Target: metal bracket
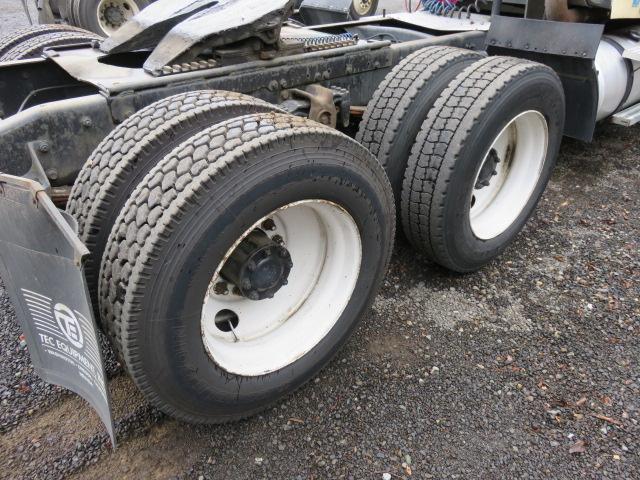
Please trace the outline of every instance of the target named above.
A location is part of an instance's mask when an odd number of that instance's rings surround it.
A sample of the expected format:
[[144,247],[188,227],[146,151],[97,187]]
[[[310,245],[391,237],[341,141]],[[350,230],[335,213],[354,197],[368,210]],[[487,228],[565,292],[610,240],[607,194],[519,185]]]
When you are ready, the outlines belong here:
[[486,48],[498,47],[513,50],[588,59],[594,59],[604,30],[604,25],[599,24],[571,23],[498,16],[493,18],[486,40]]
[[[281,104],[284,110],[296,115],[308,117],[310,119],[331,127],[336,128],[339,121],[342,127],[347,127],[349,123],[351,102],[348,90],[337,87],[328,88],[318,84],[313,84],[303,89],[292,89],[283,91],[283,96],[288,99]],[[297,100],[290,97],[297,97]]]

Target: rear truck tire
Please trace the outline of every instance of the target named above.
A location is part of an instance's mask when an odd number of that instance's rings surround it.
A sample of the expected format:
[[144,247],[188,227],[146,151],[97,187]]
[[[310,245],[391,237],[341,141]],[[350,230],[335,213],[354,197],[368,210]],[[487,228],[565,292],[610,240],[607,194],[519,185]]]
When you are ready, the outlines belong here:
[[45,25],[39,25],[23,28],[4,36],[0,40],[0,61],[2,61],[4,55],[14,48],[23,44],[28,41],[31,41],[35,38],[55,33],[64,33],[73,32],[81,34],[85,34],[90,33],[85,30],[73,26],[60,24],[49,24]]
[[138,186],[120,214],[109,240],[101,268],[100,301],[107,321],[122,325],[115,340],[120,343],[128,371],[150,402],[168,414],[191,423],[220,423],[239,419],[255,414],[308,381],[334,356],[369,307],[386,271],[393,245],[395,210],[391,188],[379,162],[362,146],[337,131],[306,119],[278,113],[262,113],[243,116],[211,127],[185,141],[159,163]]
[[400,198],[404,176],[412,146],[429,111],[442,92],[462,70],[482,57],[478,52],[445,46],[434,46],[424,48],[415,52],[402,61],[387,75],[374,94],[368,105],[359,128],[356,139],[373,153],[383,165],[389,177],[395,195],[397,208],[400,208]]
[[543,193],[556,162],[563,132],[565,105],[563,88],[557,74],[547,66],[529,61],[507,57],[490,57],[478,61],[461,72],[443,93],[429,112],[413,147],[403,185],[401,211],[404,232],[413,245],[435,262],[451,270],[462,273],[476,270],[496,258],[512,241],[528,220]]
[[374,15],[377,11],[379,0],[353,0],[350,9],[350,17],[355,20],[359,19],[363,17]]
[[107,37],[116,32],[121,26],[152,2],[148,0],[68,0],[68,9],[73,24],[89,30],[97,34]]
[[279,109],[273,105],[240,93],[220,91],[194,91],[172,96],[156,102],[144,108],[130,117],[117,127],[99,144],[81,170],[71,191],[66,210],[78,221],[79,236],[90,251],[84,266],[90,297],[98,319],[98,287],[100,263],[112,228],[119,213],[137,185],[158,162],[186,139],[210,126],[235,117],[251,113],[275,111]]
[[10,48],[5,54],[0,57],[0,62],[15,61],[40,57],[47,48],[64,46],[103,40],[101,37],[91,32],[82,31],[81,29],[73,30],[69,30],[65,29],[64,31],[58,31],[35,36],[31,37]]

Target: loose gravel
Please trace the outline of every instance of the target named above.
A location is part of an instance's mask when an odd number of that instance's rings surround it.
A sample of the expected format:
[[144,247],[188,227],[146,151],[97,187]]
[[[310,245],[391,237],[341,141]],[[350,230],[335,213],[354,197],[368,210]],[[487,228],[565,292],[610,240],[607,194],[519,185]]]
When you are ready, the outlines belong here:
[[[425,262],[401,237],[382,291],[353,339],[322,374],[287,400],[262,415],[239,423],[216,427],[190,426],[173,421],[147,405],[111,358],[110,383],[117,418],[119,447],[113,451],[96,416],[83,401],[62,389],[44,384],[33,372],[4,288],[0,288],[0,470],[6,478],[203,478],[343,478],[347,479],[450,478],[640,478],[640,147],[637,142],[640,127],[628,129],[609,125],[599,127],[593,144],[565,140],[553,179],[533,219],[499,261],[472,275],[456,276]],[[20,25],[16,0],[0,0],[0,34]]]

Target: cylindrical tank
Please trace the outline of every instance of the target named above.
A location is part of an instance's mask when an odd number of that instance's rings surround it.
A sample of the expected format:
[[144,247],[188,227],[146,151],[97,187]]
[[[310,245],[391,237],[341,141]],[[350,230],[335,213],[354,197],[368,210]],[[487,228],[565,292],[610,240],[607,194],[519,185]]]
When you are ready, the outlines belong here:
[[595,67],[597,72],[599,97],[598,101],[597,120],[601,120],[631,105],[640,102],[640,62],[631,61],[622,57],[622,53],[626,49],[640,45],[640,41],[635,39],[627,32],[616,32],[618,33],[604,35],[600,43],[595,60]]

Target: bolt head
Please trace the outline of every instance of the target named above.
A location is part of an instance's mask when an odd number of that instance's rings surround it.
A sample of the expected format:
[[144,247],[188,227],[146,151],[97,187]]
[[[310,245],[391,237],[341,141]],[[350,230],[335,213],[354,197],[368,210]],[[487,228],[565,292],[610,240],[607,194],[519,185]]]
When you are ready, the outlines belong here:
[[259,300],[259,295],[257,292],[253,291],[252,291],[248,293],[247,296],[250,300],[254,300],[255,301]]

